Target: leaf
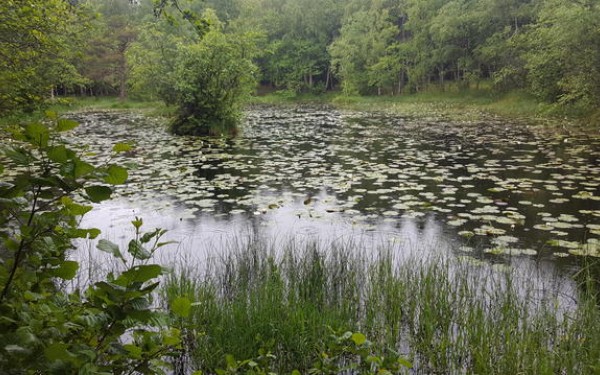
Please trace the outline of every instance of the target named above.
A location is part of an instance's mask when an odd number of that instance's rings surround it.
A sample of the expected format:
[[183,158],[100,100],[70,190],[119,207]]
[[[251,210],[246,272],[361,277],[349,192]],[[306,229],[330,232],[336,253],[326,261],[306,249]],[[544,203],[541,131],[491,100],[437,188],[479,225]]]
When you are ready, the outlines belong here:
[[49,139],[50,135],[49,131],[47,127],[41,124],[37,123],[32,123],[25,126],[25,134],[27,138],[31,144],[44,148],[48,146]]
[[112,189],[108,187],[104,186],[97,185],[95,186],[91,186],[84,188],[89,198],[92,202],[97,203],[106,200],[110,198],[112,193]]
[[151,257],[151,253],[146,250],[139,241],[135,240],[131,240],[128,245],[128,252],[136,259],[143,260],[148,259]]
[[67,210],[68,208],[70,214],[77,216],[82,216],[92,210],[92,206],[87,206],[76,204],[72,204],[67,207]]
[[120,259],[124,259],[119,249],[118,245],[117,245],[110,241],[103,239],[101,239],[98,243],[96,247],[100,250],[114,255],[116,257]]
[[57,112],[48,110],[46,111],[45,112],[45,117],[51,120],[55,120],[59,117],[58,116]]
[[67,351],[68,345],[64,343],[52,343],[44,350],[44,354],[46,358],[50,361],[68,361],[70,358],[70,353]]
[[34,159],[30,153],[25,150],[21,148],[7,148],[3,150],[5,155],[13,162],[18,165],[30,165]]
[[407,360],[403,358],[398,358],[397,362],[402,366],[409,368],[413,368],[412,363]]
[[177,297],[171,304],[171,311],[178,316],[182,318],[186,318],[189,317],[191,310],[191,302],[188,298],[182,297]]
[[136,230],[140,228],[143,224],[143,220],[140,218],[136,217],[135,220],[134,220],[131,222],[132,224],[136,229]]
[[68,161],[67,148],[63,145],[59,145],[61,146],[52,147],[48,150],[47,154],[49,159],[57,163],[64,163]]
[[89,228],[91,229],[87,229],[88,234],[90,239],[94,239],[98,237],[101,233],[101,230],[96,228]]
[[142,357],[142,349],[136,345],[130,344],[126,344],[122,346],[129,354],[132,358],[137,359],[141,359]]
[[95,167],[90,164],[80,160],[76,160],[74,166],[74,172],[73,174],[75,178],[79,178],[84,176],[94,171]]
[[74,261],[63,261],[59,268],[53,270],[52,273],[54,276],[60,278],[64,280],[72,280],[76,276],[79,266],[78,262]]
[[159,276],[162,274],[162,267],[158,265],[153,264],[151,265],[142,265],[136,266],[122,273],[121,276],[125,278],[130,282],[141,282],[143,283]]
[[115,165],[110,165],[107,170],[108,175],[104,179],[106,183],[113,185],[117,185],[125,183],[128,177],[128,173],[126,169],[122,167]]
[[118,143],[113,146],[113,151],[117,153],[126,152],[130,151],[134,148],[129,144],[125,143]]
[[359,346],[363,344],[367,341],[365,335],[361,333],[357,332],[352,334],[351,338],[354,343]]
[[59,119],[57,122],[57,131],[61,132],[71,130],[77,127],[79,124],[78,122],[73,120],[67,119]]

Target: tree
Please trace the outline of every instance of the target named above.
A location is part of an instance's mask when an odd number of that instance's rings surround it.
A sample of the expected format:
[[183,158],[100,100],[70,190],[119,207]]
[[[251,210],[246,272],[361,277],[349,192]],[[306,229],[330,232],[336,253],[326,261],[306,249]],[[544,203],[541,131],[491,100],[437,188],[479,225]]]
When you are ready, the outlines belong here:
[[81,66],[81,72],[88,80],[91,95],[102,95],[117,94],[122,101],[127,97],[128,86],[127,82],[130,68],[127,62],[126,55],[130,47],[137,38],[140,21],[144,16],[147,8],[143,8],[141,4],[127,0],[90,0],[89,5],[99,14],[94,23],[94,29],[91,34],[86,52],[82,59],[84,62]]
[[256,68],[252,61],[256,51],[252,35],[224,34],[215,16],[204,16],[213,20],[211,30],[198,42],[188,45],[180,45],[177,54],[177,61],[174,71],[176,103],[178,107],[177,116],[172,125],[172,131],[177,134],[203,135],[210,134],[226,134],[234,132],[241,113],[240,106],[244,99],[254,90],[256,83],[255,78]]
[[539,12],[539,16],[534,25],[529,29],[524,37],[524,41],[527,51],[523,56],[526,62],[527,76],[533,93],[543,100],[565,104],[573,104],[586,108],[597,107],[600,103],[600,6],[597,1],[582,1],[552,0],[546,2]]
[[384,1],[373,0],[363,8],[349,14],[342,26],[340,36],[329,46],[329,51],[332,57],[332,63],[336,72],[342,80],[342,86],[345,92],[351,94],[365,94],[374,93],[381,94],[386,86],[388,92],[393,92],[401,69],[399,57],[396,53],[397,44],[396,40],[401,32],[390,15],[391,8]]
[[31,111],[38,108],[53,91],[54,86],[75,77],[73,66],[71,59],[77,47],[77,35],[81,25],[80,9],[63,0],[7,0],[0,2],[0,116],[19,111]]

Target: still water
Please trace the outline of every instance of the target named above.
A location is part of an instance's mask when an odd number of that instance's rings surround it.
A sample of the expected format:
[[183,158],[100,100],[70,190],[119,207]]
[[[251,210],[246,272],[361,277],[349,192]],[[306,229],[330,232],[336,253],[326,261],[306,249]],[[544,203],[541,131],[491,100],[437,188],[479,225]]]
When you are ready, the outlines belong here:
[[129,167],[128,184],[118,187],[114,199],[99,205],[84,218],[83,225],[101,228],[103,237],[124,245],[134,234],[129,223],[136,215],[143,218],[147,230],[157,227],[168,229],[168,237],[179,242],[165,251],[164,259],[197,259],[208,256],[216,256],[250,238],[262,237],[275,245],[288,241],[350,241],[372,246],[391,246],[402,253],[419,256],[437,252],[470,261],[571,273],[583,255],[600,256],[600,135],[571,128],[559,132],[545,125],[491,117],[478,122],[456,122],[431,118],[414,118],[373,113],[343,112],[323,108],[283,109],[262,108],[247,112],[239,135],[234,138],[196,138],[169,135],[162,121],[130,113],[87,113],[74,116],[82,125],[69,135],[68,142],[85,147],[92,162],[106,162],[113,143],[128,142],[136,146],[133,152],[116,157],[116,161]]

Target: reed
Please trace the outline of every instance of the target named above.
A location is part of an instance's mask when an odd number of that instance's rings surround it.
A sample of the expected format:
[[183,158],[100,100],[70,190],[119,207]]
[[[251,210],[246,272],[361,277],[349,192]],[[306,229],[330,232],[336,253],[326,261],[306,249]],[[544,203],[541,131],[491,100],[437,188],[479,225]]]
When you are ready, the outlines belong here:
[[166,302],[184,296],[195,302],[193,312],[185,322],[185,328],[195,333],[190,348],[191,367],[209,373],[226,367],[225,358],[229,354],[238,359],[256,358],[259,353],[273,353],[270,370],[285,375],[295,369],[306,374],[331,346],[332,332],[359,331],[368,337],[377,353],[396,353],[412,362],[415,373],[521,374],[593,374],[600,370],[600,313],[589,284],[575,297],[577,302],[566,303],[557,288],[542,288],[508,268],[498,272],[492,265],[468,263],[441,256],[432,259],[400,258],[389,249],[383,248],[367,253],[359,243],[320,245],[316,243],[297,244],[291,241],[278,250],[258,239],[204,265],[202,271],[183,266],[164,283],[163,297]]

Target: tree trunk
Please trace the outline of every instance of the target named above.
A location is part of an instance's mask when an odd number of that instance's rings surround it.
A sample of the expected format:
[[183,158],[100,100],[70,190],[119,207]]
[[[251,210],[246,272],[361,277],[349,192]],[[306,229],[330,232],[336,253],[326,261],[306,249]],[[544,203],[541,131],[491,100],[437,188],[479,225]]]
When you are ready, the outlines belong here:
[[330,83],[331,75],[330,67],[327,68],[326,78],[325,89],[326,91],[329,90],[330,86],[331,81]]
[[124,63],[121,67],[121,70],[119,80],[119,98],[122,102],[123,101],[125,100],[127,96],[126,83],[126,68]]
[[405,72],[403,68],[400,73],[400,76],[398,84],[398,95],[402,95],[401,94],[403,90],[404,84]]

